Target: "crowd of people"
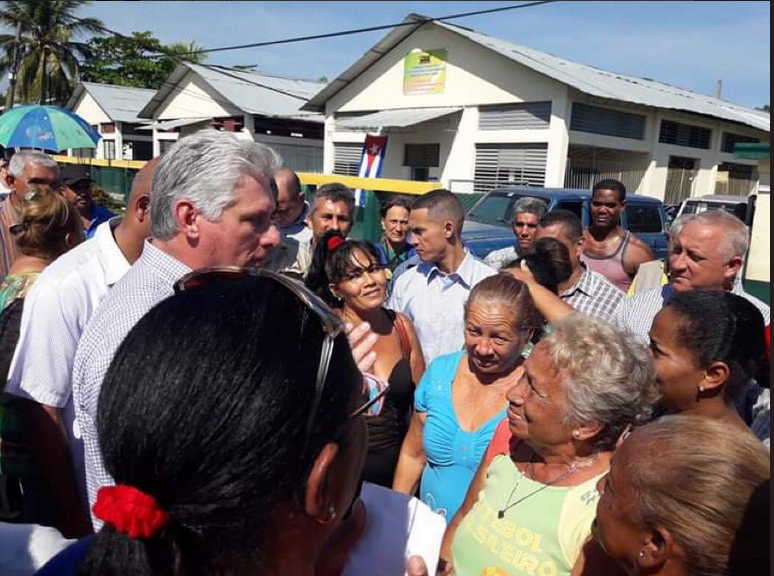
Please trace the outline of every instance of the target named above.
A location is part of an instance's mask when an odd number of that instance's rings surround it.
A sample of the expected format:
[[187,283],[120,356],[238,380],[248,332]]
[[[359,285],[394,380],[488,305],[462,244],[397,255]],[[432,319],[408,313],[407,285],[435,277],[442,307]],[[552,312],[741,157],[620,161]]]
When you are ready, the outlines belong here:
[[341,183],[324,184],[306,198],[299,178],[272,149],[226,132],[203,130],[182,139],[136,174],[124,214],[115,217],[91,199],[87,174],[67,175],[43,152],[17,151],[3,173],[9,193],[0,207],[0,362],[6,375],[0,408],[0,546],[38,574],[346,574],[350,553],[384,511],[363,505],[362,482],[379,485],[390,494],[414,496],[447,523],[438,557],[403,557],[408,575],[760,575],[769,569],[769,307],[743,291],[740,273],[750,237],[745,224],[723,210],[687,216],[672,224],[663,277],[645,279],[639,272],[655,261],[646,244],[619,227],[627,193],[620,181],[602,180],[592,190],[591,223],[585,230],[575,213],[547,208],[538,198],[521,198],[513,207],[514,245],[476,259],[461,238],[465,214],[458,197],[441,188],[410,200],[392,196],[380,208],[383,237],[376,244],[350,236],[357,215],[353,193]]

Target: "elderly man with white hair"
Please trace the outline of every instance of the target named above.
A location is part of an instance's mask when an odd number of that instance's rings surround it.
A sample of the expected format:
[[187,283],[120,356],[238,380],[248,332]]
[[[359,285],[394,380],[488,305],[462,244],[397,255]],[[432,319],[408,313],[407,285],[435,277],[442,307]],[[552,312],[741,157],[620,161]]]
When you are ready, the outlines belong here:
[[765,303],[745,292],[740,281],[737,281],[749,243],[749,233],[746,225],[736,217],[721,209],[682,217],[674,222],[670,231],[669,283],[661,287],[645,291],[623,300],[617,308],[614,320],[619,326],[632,332],[643,339],[647,339],[654,317],[669,300],[673,293],[694,290],[727,290],[747,299],[761,311],[766,325],[770,324],[770,309]]
[[[749,246],[749,233],[746,225],[736,217],[720,209],[682,217],[675,221],[670,229],[669,282],[662,287],[644,291],[630,298],[624,298],[616,311],[614,320],[619,326],[632,332],[647,343],[654,316],[667,304],[674,293],[696,290],[722,290],[729,291],[748,300],[760,310],[766,326],[770,326],[770,309],[768,305],[744,291],[739,277],[745,255]],[[757,413],[764,411],[764,418],[768,420],[769,391],[762,389],[752,380],[735,399],[738,411],[748,425],[758,420]],[[768,435],[767,429],[759,436]]]
[[10,227],[19,223],[22,202],[30,184],[40,184],[52,186],[57,186],[59,182],[59,168],[56,162],[49,156],[43,152],[31,150],[25,150],[15,153],[8,164],[5,174],[5,184],[10,191],[9,195],[0,205],[0,282],[5,276],[18,255],[16,244],[14,238],[10,232]]

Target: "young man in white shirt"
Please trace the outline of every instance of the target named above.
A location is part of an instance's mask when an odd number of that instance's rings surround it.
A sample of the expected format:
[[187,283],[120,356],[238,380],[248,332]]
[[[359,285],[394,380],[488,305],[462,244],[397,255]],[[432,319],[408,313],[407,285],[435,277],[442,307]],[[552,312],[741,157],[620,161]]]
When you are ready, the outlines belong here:
[[419,197],[414,203],[409,217],[410,241],[421,261],[418,265],[402,273],[395,281],[388,307],[405,314],[412,320],[423,350],[425,361],[428,365],[434,358],[460,349],[464,341],[464,305],[473,286],[486,277],[496,274],[495,270],[474,257],[463,245],[460,235],[464,221],[464,210],[458,199],[450,191],[438,189]]

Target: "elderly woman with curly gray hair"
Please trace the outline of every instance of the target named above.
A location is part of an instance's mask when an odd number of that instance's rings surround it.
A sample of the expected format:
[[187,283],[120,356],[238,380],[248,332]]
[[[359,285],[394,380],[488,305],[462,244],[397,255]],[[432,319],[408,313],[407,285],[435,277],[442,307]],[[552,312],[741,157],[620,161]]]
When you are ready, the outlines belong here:
[[606,323],[574,312],[556,323],[553,332],[539,343],[525,363],[523,376],[507,393],[509,405],[506,419],[501,423],[467,493],[464,504],[452,520],[443,539],[441,572],[463,575],[564,575],[586,573],[607,573],[608,565],[593,567],[596,556],[583,553],[587,543],[592,551],[590,531],[598,500],[597,483],[607,472],[617,441],[628,427],[647,420],[658,394],[648,350],[633,338]]

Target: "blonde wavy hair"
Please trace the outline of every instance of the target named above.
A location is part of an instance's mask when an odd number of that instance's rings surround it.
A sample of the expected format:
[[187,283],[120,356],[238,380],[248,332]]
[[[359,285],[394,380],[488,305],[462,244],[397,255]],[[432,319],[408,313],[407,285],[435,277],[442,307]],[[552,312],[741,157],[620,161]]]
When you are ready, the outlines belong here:
[[25,195],[21,208],[19,223],[10,228],[21,253],[30,256],[44,257],[53,260],[83,239],[83,229],[77,209],[60,194],[48,185],[31,185]]

